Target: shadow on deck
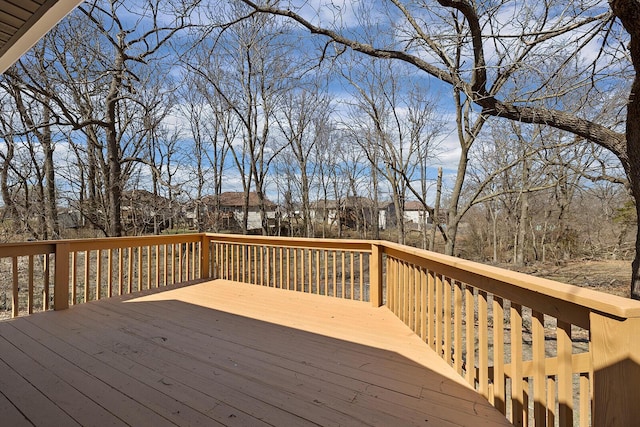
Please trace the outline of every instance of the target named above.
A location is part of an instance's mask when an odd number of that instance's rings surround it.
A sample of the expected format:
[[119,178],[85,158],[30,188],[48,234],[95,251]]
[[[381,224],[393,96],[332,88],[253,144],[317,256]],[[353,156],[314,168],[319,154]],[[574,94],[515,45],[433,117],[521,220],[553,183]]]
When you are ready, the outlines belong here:
[[386,308],[374,308],[365,303],[217,280],[84,304],[63,311],[41,313],[0,323],[0,412],[6,425],[243,425],[297,426],[302,425],[382,425],[387,426],[510,425],[506,419],[462,380],[449,366]]

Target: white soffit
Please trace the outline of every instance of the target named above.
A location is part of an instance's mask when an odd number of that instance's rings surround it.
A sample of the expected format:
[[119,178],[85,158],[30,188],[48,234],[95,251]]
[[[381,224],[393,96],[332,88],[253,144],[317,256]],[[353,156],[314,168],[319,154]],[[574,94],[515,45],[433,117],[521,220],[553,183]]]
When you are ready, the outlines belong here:
[[0,0],[0,73],[4,72],[32,47],[63,18],[84,0]]

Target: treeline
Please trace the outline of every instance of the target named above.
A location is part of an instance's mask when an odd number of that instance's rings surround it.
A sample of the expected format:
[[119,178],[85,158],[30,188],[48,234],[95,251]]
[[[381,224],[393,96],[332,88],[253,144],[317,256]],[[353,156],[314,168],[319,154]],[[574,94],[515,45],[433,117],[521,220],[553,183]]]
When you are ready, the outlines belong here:
[[[325,40],[306,39],[297,27],[274,15],[256,14],[240,3],[157,0],[131,2],[98,0],[85,2],[0,79],[0,178],[4,238],[50,239],[69,236],[62,214],[78,213],[78,223],[108,237],[150,230],[129,227],[133,206],[142,204],[162,211],[163,220],[155,222],[153,232],[184,226],[180,219],[187,207],[194,213],[196,229],[219,231],[223,224],[203,217],[200,205],[206,196],[216,201],[225,190],[243,191],[244,199],[241,232],[248,232],[249,194],[255,192],[264,235],[270,232],[267,209],[269,199],[281,205],[281,218],[296,218],[296,233],[307,236],[331,234],[312,212],[317,205],[364,197],[375,213],[390,201],[395,218],[404,218],[407,201],[417,201],[436,221],[416,234],[400,219],[383,237],[477,259],[519,263],[584,256],[632,257],[635,219],[620,161],[602,148],[580,137],[540,125],[509,122],[474,111],[464,93],[454,89],[453,97],[407,64],[359,55]],[[624,99],[614,95],[628,86],[612,84],[609,93],[595,93],[590,85],[576,85],[574,75],[550,76],[541,99],[561,97],[565,103],[576,103],[590,116],[609,115],[613,124]],[[543,78],[530,63],[513,84],[526,91]],[[359,237],[380,238],[379,215],[370,215],[370,225],[349,232]],[[577,68],[583,65],[579,54],[566,59],[550,49],[538,61],[571,61]],[[382,25],[362,19],[356,25],[363,35]],[[133,190],[146,191],[144,200],[132,200]],[[334,234],[349,234],[339,220]],[[438,180],[438,167],[444,165],[443,178]],[[377,43],[386,42],[376,31]]]

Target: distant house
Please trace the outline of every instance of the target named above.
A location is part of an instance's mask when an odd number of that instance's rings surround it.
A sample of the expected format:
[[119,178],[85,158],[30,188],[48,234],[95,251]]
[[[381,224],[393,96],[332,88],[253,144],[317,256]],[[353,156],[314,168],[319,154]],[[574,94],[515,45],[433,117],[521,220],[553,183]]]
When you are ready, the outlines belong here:
[[[188,204],[186,210],[186,217],[194,228],[197,226],[197,211],[199,208],[200,214],[200,218],[203,223],[205,229],[211,229],[215,228],[227,230],[233,230],[240,229],[244,216],[244,192],[224,192],[218,197],[211,195],[204,196],[198,201],[193,201]],[[254,230],[261,229],[262,225],[260,214],[259,199],[256,192],[249,192],[248,205],[247,230]],[[277,211],[277,205],[266,198],[264,201],[266,214],[268,220],[275,220]]]
[[[415,201],[405,201],[404,206],[404,225],[406,230],[421,230],[422,227],[431,223],[431,219],[429,213],[429,208],[425,208],[421,202]],[[397,225],[395,206],[393,202],[388,202],[385,207],[386,215],[389,226],[393,226]]]
[[127,230],[135,234],[142,233],[157,233],[173,226],[175,221],[178,219],[179,211],[177,204],[172,202],[168,198],[158,195],[146,190],[137,189],[123,192],[121,206],[123,227]]
[[311,220],[319,222],[324,222],[328,224],[333,224],[337,221],[338,215],[338,203],[334,200],[319,200],[314,202],[310,203],[310,213],[309,213]]
[[61,229],[78,229],[84,227],[85,223],[85,219],[79,210],[73,208],[59,207],[58,210],[58,222]]
[[421,229],[425,225],[430,224],[429,212],[424,206],[421,202],[415,201],[405,201],[404,211],[405,227],[407,229]]
[[356,228],[361,225],[372,226],[376,214],[378,217],[378,224],[380,229],[385,229],[387,222],[386,220],[387,216],[385,210],[386,202],[380,202],[376,212],[376,204],[374,200],[364,197],[352,196],[337,200],[321,200],[311,203],[310,215],[313,220],[326,223],[332,225],[336,225],[339,218],[343,226],[350,228]]

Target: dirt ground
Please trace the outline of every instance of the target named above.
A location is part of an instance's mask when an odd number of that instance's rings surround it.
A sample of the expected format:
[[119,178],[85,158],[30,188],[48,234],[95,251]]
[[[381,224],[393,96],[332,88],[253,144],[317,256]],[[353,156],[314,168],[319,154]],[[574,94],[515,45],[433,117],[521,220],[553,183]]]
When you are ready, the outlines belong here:
[[551,264],[538,264],[518,269],[519,271],[536,276],[584,287],[590,288],[604,292],[625,297],[629,297],[629,286],[631,274],[631,260],[621,261],[617,260],[597,261],[589,260],[587,261],[573,261],[565,263],[561,265]]

